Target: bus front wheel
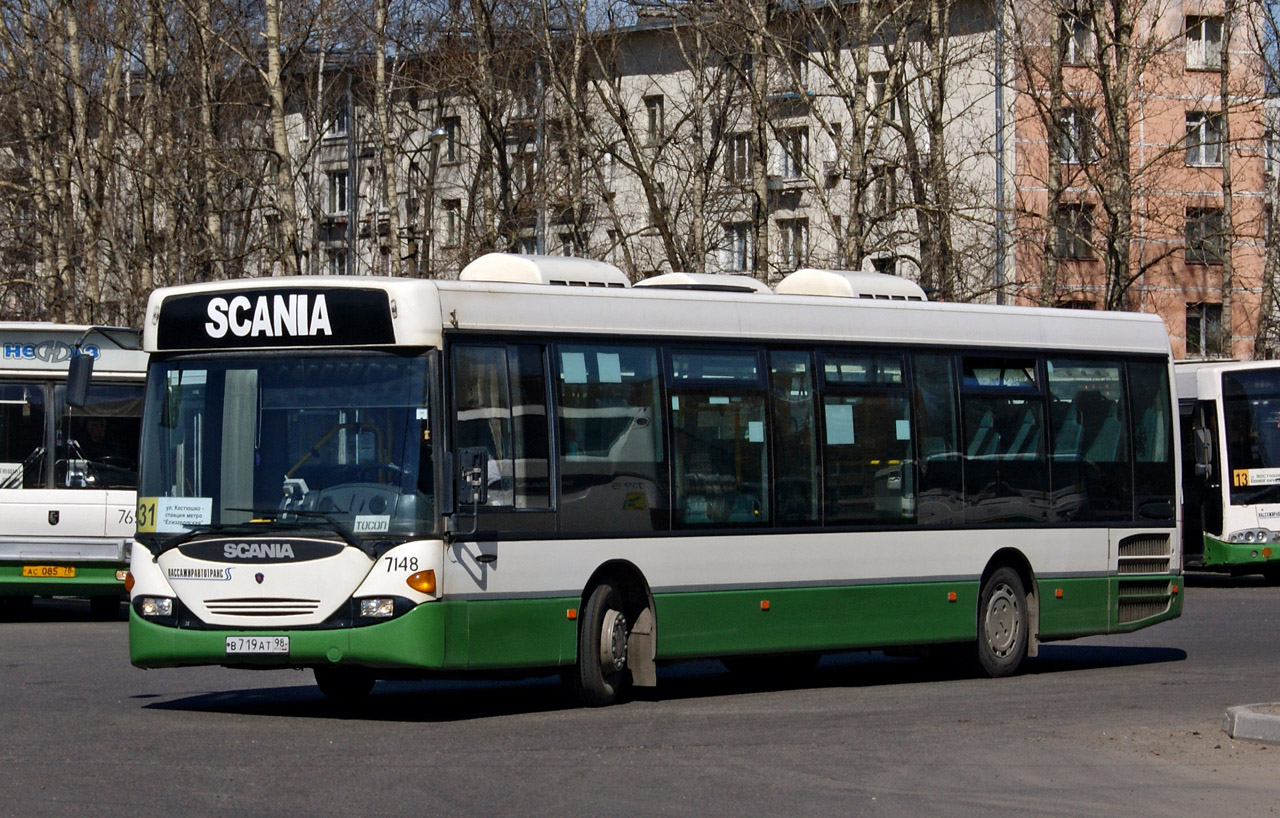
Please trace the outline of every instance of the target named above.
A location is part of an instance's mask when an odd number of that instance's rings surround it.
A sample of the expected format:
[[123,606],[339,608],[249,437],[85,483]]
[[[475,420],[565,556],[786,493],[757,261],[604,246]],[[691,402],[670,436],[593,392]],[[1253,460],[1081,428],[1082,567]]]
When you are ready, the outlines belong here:
[[984,671],[991,677],[1009,676],[1016,672],[1026,654],[1028,642],[1028,621],[1026,596],[1021,578],[1014,569],[1004,566],[992,573],[983,584],[980,596],[977,650],[978,659]]
[[610,705],[617,701],[630,680],[630,672],[627,666],[627,649],[631,626],[626,617],[622,595],[611,582],[606,581],[595,586],[588,597],[581,616],[578,640],[578,660],[570,681],[580,700],[586,705],[596,707]]

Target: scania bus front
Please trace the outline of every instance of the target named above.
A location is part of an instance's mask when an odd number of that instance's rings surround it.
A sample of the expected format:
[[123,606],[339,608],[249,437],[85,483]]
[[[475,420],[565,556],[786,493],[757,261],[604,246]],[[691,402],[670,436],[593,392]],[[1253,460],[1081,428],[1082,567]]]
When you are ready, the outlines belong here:
[[[443,551],[436,524],[430,384],[436,356],[430,349],[397,347],[391,322],[394,300],[380,290],[258,288],[235,295],[214,288],[176,296],[176,309],[160,295],[152,301],[158,320],[144,412],[137,541],[131,564],[130,660],[139,667],[215,664],[250,667],[314,667],[322,687],[332,690],[372,683],[368,667],[430,666],[439,641],[405,637],[432,616]],[[364,300],[343,309],[354,293]]]

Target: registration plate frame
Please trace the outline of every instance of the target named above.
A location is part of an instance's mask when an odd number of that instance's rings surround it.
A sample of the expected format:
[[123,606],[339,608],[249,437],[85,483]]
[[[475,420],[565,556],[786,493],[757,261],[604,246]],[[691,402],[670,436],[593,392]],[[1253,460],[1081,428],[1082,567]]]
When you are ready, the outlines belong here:
[[60,565],[22,565],[22,577],[27,578],[52,579],[69,579],[76,577],[76,566]]
[[291,638],[287,635],[277,635],[245,636],[225,636],[224,648],[226,656],[240,656],[289,655],[291,647]]

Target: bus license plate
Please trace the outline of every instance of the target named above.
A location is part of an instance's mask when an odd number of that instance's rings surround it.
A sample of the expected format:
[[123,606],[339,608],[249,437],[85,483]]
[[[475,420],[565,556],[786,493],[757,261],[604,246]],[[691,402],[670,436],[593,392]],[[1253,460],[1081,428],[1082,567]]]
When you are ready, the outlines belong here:
[[227,636],[225,642],[225,651],[227,655],[276,654],[288,654],[290,650],[290,636]]
[[22,577],[50,578],[75,578],[75,566],[69,566],[24,565],[22,568]]

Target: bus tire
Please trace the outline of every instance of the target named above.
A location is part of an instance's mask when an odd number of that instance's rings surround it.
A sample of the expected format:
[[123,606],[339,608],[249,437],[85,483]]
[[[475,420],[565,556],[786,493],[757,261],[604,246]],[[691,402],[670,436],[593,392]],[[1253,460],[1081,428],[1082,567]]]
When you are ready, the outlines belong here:
[[991,677],[1003,677],[1015,674],[1026,654],[1028,643],[1028,616],[1026,596],[1022,580],[1013,568],[1004,565],[992,573],[983,584],[979,598],[977,656],[983,671]]
[[1273,584],[1280,584],[1280,564],[1267,564],[1262,569],[1262,574],[1266,582]]
[[632,624],[627,621],[622,595],[607,578],[593,588],[582,611],[578,637],[578,660],[570,681],[579,700],[587,706],[597,707],[610,705],[617,701],[630,682],[630,672],[627,666],[627,644]]
[[113,621],[119,618],[121,600],[119,596],[94,596],[89,598],[91,617],[96,620],[105,621]]
[[314,667],[314,675],[317,686],[325,697],[333,701],[350,703],[365,698],[371,691],[376,681],[372,672],[366,668],[346,666]]

